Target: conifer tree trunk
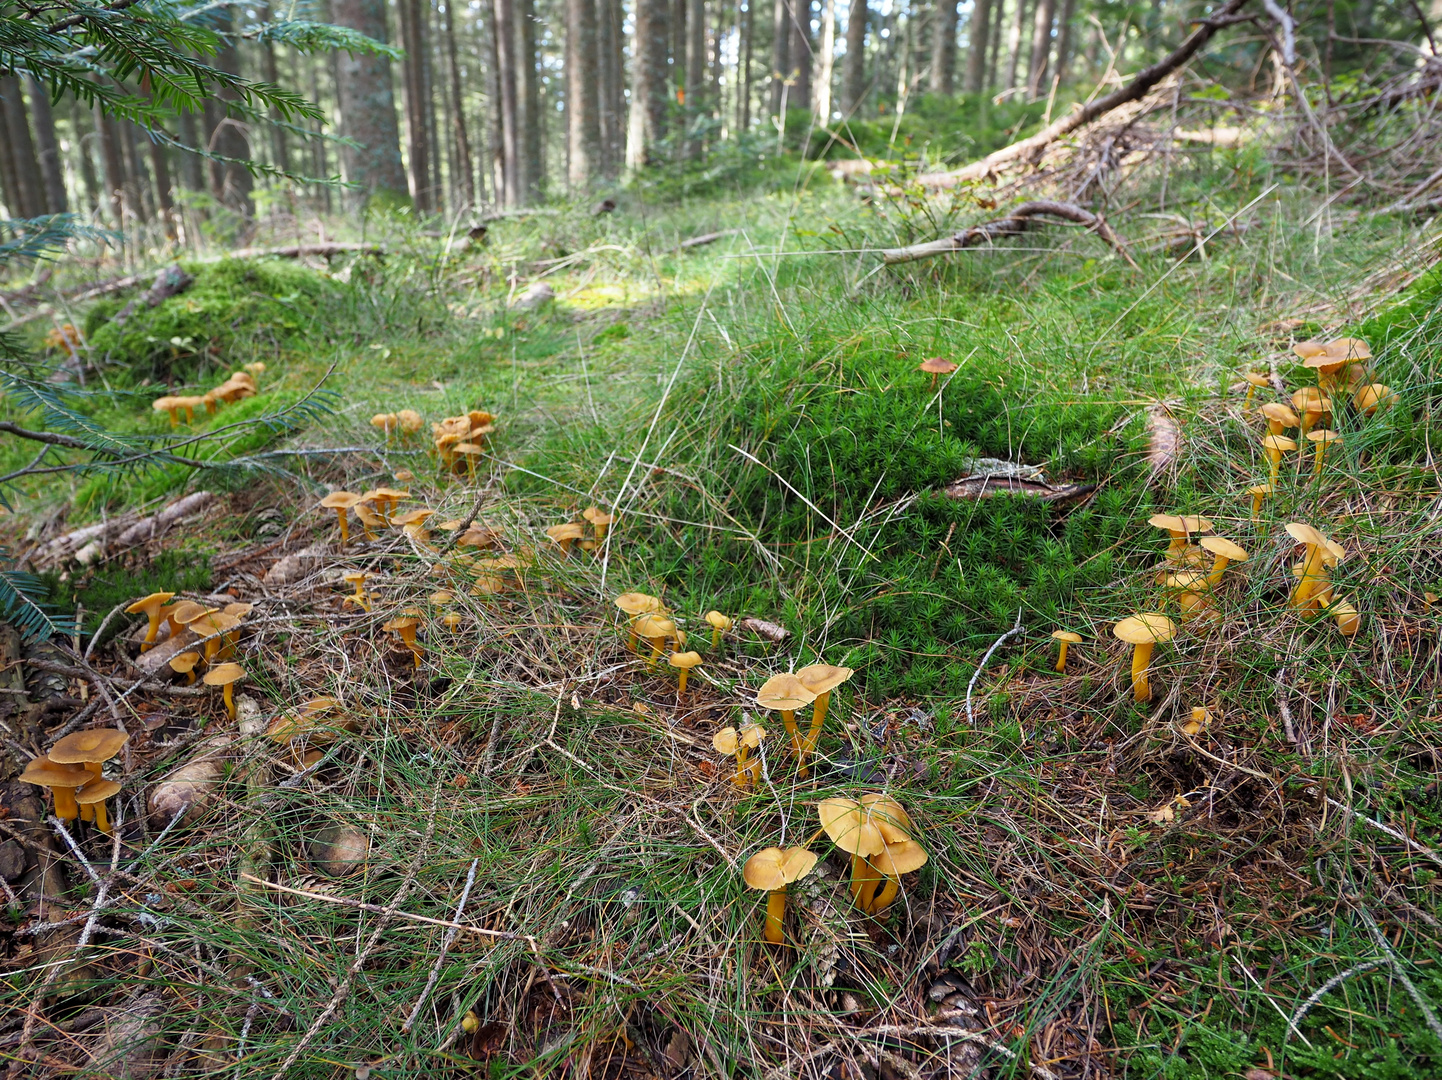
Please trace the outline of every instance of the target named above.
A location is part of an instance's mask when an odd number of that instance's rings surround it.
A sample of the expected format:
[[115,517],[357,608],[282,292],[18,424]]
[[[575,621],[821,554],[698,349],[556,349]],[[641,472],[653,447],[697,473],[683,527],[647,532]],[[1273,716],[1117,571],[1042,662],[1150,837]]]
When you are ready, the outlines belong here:
[[981,93],[986,84],[986,63],[990,32],[990,19],[994,0],[975,0],[968,30],[969,42],[963,88],[965,93],[973,95]]
[[628,168],[638,168],[657,161],[657,144],[665,135],[669,93],[668,67],[670,7],[668,0],[636,0],[635,47],[633,51],[632,89],[626,157]]
[[835,0],[822,0],[821,33],[815,91],[816,115],[821,124],[829,126],[832,110],[832,88],[834,63],[836,8]]
[[34,129],[39,169],[41,175],[46,211],[51,214],[64,213],[68,208],[68,198],[65,184],[64,169],[48,90],[34,79],[27,79],[27,90]]
[[1008,55],[1005,72],[1000,89],[1004,90],[1016,87],[1019,66],[1023,48],[1023,34],[1028,12],[1028,0],[1016,0],[1015,17],[1008,34],[1007,49]]
[[770,112],[778,116],[783,107],[783,102],[790,104],[786,83],[792,75],[791,47],[792,37],[790,23],[789,0],[773,0],[772,75],[771,79]]
[[791,36],[791,69],[794,74],[794,84],[791,88],[787,107],[810,111],[811,106],[811,88],[814,50],[811,34],[811,10],[812,0],[790,0]]
[[[390,60],[384,57],[341,52],[336,60],[336,83],[342,121],[341,133],[359,145],[341,149],[344,178],[360,187],[345,196],[353,204],[363,203],[369,196],[382,193],[404,197],[408,187],[399,148],[399,136],[392,85]],[[332,13],[335,22],[381,42],[388,41],[385,0],[333,0]]]
[[688,34],[688,22],[689,0],[673,0],[670,25],[669,51],[670,95],[671,100],[677,100],[685,95],[677,91],[684,91]]
[[498,86],[497,103],[497,127],[501,201],[508,207],[520,206],[523,200],[522,167],[521,161],[522,143],[519,84],[516,71],[517,53],[517,33],[513,0],[493,0],[493,38]]
[[[705,0],[687,0],[686,45],[684,55],[685,65],[684,100],[688,128],[693,125],[708,112],[707,73],[707,25]],[[703,149],[703,139],[693,134],[686,142],[686,156],[694,160],[700,157]]]
[[4,111],[6,126],[6,141],[15,181],[13,211],[27,218],[41,217],[46,213],[46,199],[45,190],[19,79],[14,74],[0,77],[0,107]]
[[[272,164],[277,168],[288,171],[289,163],[287,139],[285,129],[274,122],[281,119],[279,110],[273,107],[269,111],[270,118],[273,122],[270,129]],[[265,80],[273,85],[281,85],[274,44],[268,40],[262,44],[262,56]],[[271,18],[270,7],[262,7],[262,19],[268,23]]]
[[129,121],[120,121],[117,126],[121,139],[121,146],[127,177],[126,193],[132,210],[141,221],[147,223],[154,217],[154,201],[150,174],[146,162],[146,153],[141,140],[148,141],[137,125]]
[[[207,98],[205,111],[210,149],[219,155],[238,160],[248,160],[252,155],[240,114],[231,114],[231,104],[239,100],[239,96],[234,90],[220,89]],[[211,166],[211,186],[213,195],[223,204],[242,216],[251,217],[254,209],[251,197],[253,181],[250,173],[238,163],[212,161]],[[218,69],[234,75],[240,75],[240,55],[231,34],[231,17],[227,8],[220,8],[217,13],[215,28],[221,39],[221,45],[212,62]]]
[[939,0],[933,19],[933,45],[929,88],[934,93],[948,95],[955,93],[955,83],[957,19],[957,0]]
[[430,159],[432,150],[427,123],[425,61],[426,49],[422,5],[423,0],[398,0],[398,18],[402,44],[405,54],[402,65],[403,102],[405,108],[409,187],[416,210],[424,214],[433,211]]
[[539,201],[543,193],[545,177],[544,142],[544,115],[540,106],[540,86],[536,40],[536,24],[534,0],[520,0],[517,4],[518,54],[517,73],[520,78],[520,97],[523,161],[522,165],[524,198],[527,203]]
[[13,140],[10,138],[6,110],[0,105],[0,198],[5,202],[5,217],[21,218],[25,216],[19,190],[19,180],[13,157]]
[[445,0],[445,27],[447,70],[450,93],[451,122],[456,156],[453,184],[462,202],[473,210],[477,205],[473,157],[465,115],[453,10],[454,0]]
[[866,76],[865,49],[869,12],[867,0],[851,0],[846,35],[846,51],[843,62],[842,87],[842,108],[845,115],[850,116],[858,111],[866,92]]
[[[85,193],[85,204],[93,214],[101,209],[101,189],[91,152],[96,142],[95,132],[88,130],[88,116],[77,98],[71,96],[68,100],[70,122],[76,145],[79,177]],[[3,138],[3,127],[0,127],[0,138]]]
[[600,171],[601,141],[599,109],[600,81],[596,0],[566,0],[566,53],[565,58],[568,165],[568,181],[572,191],[583,192]]
[[[205,191],[203,160],[197,153],[185,153],[181,159],[180,176],[182,185],[192,191]],[[200,131],[196,113],[187,111],[179,112],[178,125],[180,139],[187,147],[197,147],[201,146]],[[97,130],[97,138],[101,138],[101,133]]]
[[177,234],[172,195],[172,183],[167,156],[167,148],[158,141],[151,139],[149,145],[151,168],[154,175],[157,210],[163,224],[167,236],[174,240]]
[[620,32],[616,22],[618,0],[596,0],[596,44],[598,79],[597,122],[599,141],[598,173],[609,180],[615,178],[623,152],[623,126],[621,122],[624,106],[621,97],[622,66],[618,38]]
[[991,20],[990,43],[988,47],[989,58],[985,67],[986,79],[983,85],[983,90],[988,93],[997,88],[1000,58],[1000,49],[1006,17],[1006,0],[993,0],[994,10]]
[[752,56],[754,29],[754,15],[756,0],[738,0],[738,60],[739,70],[737,75],[736,128],[739,133],[745,132],[750,128],[751,108],[751,99],[753,91]]
[[98,103],[92,108],[100,145],[104,179],[106,211],[116,228],[124,228],[124,191],[126,180],[123,156],[118,135],[116,122],[106,115]]
[[1072,26],[1075,10],[1075,0],[1064,0],[1057,31],[1058,35],[1056,51],[1056,76],[1059,83],[1063,84],[1067,81],[1073,43],[1073,30]]
[[1048,71],[1051,47],[1052,25],[1055,14],[1055,0],[1036,0],[1030,60],[1027,83],[1028,97],[1034,101],[1043,93]]

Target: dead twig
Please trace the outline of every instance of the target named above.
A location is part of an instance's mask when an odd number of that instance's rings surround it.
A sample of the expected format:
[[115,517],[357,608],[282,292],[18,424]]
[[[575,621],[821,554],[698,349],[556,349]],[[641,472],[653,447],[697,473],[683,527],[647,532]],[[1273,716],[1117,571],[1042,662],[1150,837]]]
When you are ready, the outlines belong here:
[[453,920],[457,924],[449,929],[443,939],[439,953],[425,985],[415,1005],[401,1029],[402,1034],[409,1034],[415,1023],[425,1003],[438,980],[446,957],[459,931],[461,918],[474,882],[479,860],[475,859],[471,864],[466,882],[459,900]]
[[989,244],[1006,237],[1020,235],[1030,227],[1033,218],[1044,216],[1056,217],[1085,226],[1110,246],[1134,269],[1139,268],[1119,237],[1104,218],[1074,203],[1051,200],[1032,200],[1016,206],[1006,216],[961,230],[948,238],[899,248],[883,249],[880,254],[884,265],[893,265]]
[[1019,607],[1015,625],[995,640],[984,655],[968,684],[966,698],[966,709],[969,728],[975,725],[972,703],[972,695],[974,687],[994,652],[1011,637],[1024,633],[1025,629],[1021,623],[1022,611]]

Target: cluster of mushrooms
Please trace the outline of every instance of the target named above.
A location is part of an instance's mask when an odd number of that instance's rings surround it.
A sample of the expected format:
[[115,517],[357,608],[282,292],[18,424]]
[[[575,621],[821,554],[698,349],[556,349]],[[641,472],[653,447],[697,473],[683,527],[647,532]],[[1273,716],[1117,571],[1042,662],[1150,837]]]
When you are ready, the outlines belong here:
[[[441,468],[448,472],[463,472],[473,477],[478,462],[484,453],[486,437],[494,430],[494,415],[484,410],[473,410],[464,415],[446,418],[432,424],[433,445]],[[397,437],[404,440],[419,433],[425,424],[421,414],[411,409],[402,409],[395,412],[374,414],[370,421],[371,426],[384,433],[388,443]]]
[[[821,828],[811,839],[815,840],[824,831],[840,851],[851,857],[850,892],[857,907],[870,916],[880,915],[899,895],[901,876],[919,869],[929,860],[926,850],[914,839],[914,828],[905,810],[888,796],[868,792],[857,798],[840,797],[824,799],[817,805]],[[749,857],[742,870],[746,886],[768,894],[763,936],[768,943],[782,944],[787,887],[810,873],[819,857],[806,846],[784,848],[767,847]]]
[[[1264,499],[1275,495],[1280,479],[1281,466],[1287,454],[1298,451],[1298,472],[1305,472],[1310,450],[1312,477],[1322,473],[1327,453],[1343,446],[1343,437],[1330,426],[1348,401],[1357,416],[1368,418],[1399,405],[1400,398],[1390,387],[1373,381],[1376,376],[1367,363],[1373,356],[1365,340],[1345,337],[1328,342],[1304,341],[1292,347],[1306,367],[1317,372],[1317,386],[1297,389],[1287,403],[1276,401],[1263,404],[1256,411],[1268,427],[1260,442],[1269,464],[1269,481],[1249,487],[1246,492],[1251,498],[1253,520],[1258,520]],[[1271,381],[1265,373],[1249,372],[1244,376],[1248,387],[1244,408],[1250,408],[1256,390],[1271,390]],[[1296,429],[1296,440],[1285,433]]]
[[97,829],[108,835],[112,831],[105,807],[106,800],[121,792],[121,784],[103,777],[103,765],[118,754],[129,740],[128,734],[117,729],[97,728],[72,733],[58,740],[48,753],[29,762],[20,777],[22,781],[49,789],[53,796],[55,817],[65,822],[79,820],[93,823]]
[[170,425],[173,429],[179,425],[183,412],[186,424],[193,423],[195,409],[204,408],[207,414],[214,414],[221,405],[239,401],[258,394],[258,377],[265,372],[266,366],[263,362],[257,361],[243,366],[242,370],[234,372],[221,384],[203,395],[193,396],[166,395],[152,401],[152,409],[157,413],[165,412],[169,414]]
[[593,505],[582,511],[582,522],[568,522],[550,526],[545,530],[547,535],[558,547],[563,555],[569,555],[577,549],[588,552],[596,551],[605,538],[608,529],[615,519],[613,514]]
[[[668,656],[668,665],[678,673],[678,703],[683,702],[690,672],[703,663],[703,657],[694,650],[686,650],[687,633],[678,626],[673,615],[667,611],[659,598],[640,592],[626,592],[615,597],[613,602],[625,617],[630,651],[640,655],[643,640],[650,651],[647,662],[647,670],[654,670],[669,645],[673,647]],[[704,619],[712,628],[711,650],[717,651],[721,648],[725,631],[731,628],[734,620],[715,610],[706,613]],[[605,534],[605,524],[596,524],[595,528],[602,539]]]
[[146,634],[140,646],[141,652],[149,651],[157,642],[161,628],[166,627],[168,640],[177,646],[167,664],[173,672],[186,678],[187,684],[193,684],[202,670],[204,684],[221,688],[227,712],[234,720],[233,686],[244,677],[244,670],[234,659],[243,621],[253,610],[253,604],[235,601],[220,607],[208,607],[193,600],[175,600],[175,593],[157,592],[136,600],[125,608],[127,614],[144,614],[148,621]]

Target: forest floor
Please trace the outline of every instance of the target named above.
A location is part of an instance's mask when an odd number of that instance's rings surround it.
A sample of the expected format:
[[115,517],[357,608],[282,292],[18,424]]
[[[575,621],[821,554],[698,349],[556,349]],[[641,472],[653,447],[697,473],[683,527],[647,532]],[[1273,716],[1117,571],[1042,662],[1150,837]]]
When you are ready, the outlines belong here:
[[[1217,183],[1116,220],[1141,269],[1082,232],[1053,230],[939,261],[881,269],[869,248],[933,236],[939,223],[910,199],[872,201],[816,177],[791,190],[664,203],[632,193],[605,216],[574,208],[492,223],[484,244],[450,248],[397,222],[370,225],[386,256],[191,264],[194,288],[107,330],[120,299],[100,302],[84,322],[100,362],[82,409],[122,432],[165,433],[149,402],[261,360],[260,393],[180,432],[221,431],[201,468],[35,478],[11,488],[7,544],[44,573],[60,610],[84,609],[76,651],[27,649],[29,695],[0,695],[9,751],[20,765],[72,726],[81,698],[102,695],[84,723],[125,725],[115,843],[89,825],[30,830],[15,822],[23,785],[5,784],[0,836],[21,859],[0,932],[0,1056],[87,1075],[683,1077],[1413,1077],[1442,1071],[1442,812],[1436,410],[1442,343],[1438,227],[1339,212],[1272,186]],[[1299,339],[1344,335],[1366,339],[1399,405],[1370,417],[1341,405],[1322,471],[1291,454],[1255,518],[1245,489],[1267,477],[1259,420],[1238,386],[1245,370],[1274,374],[1288,394],[1315,379],[1289,350]],[[242,624],[238,723],[212,691],[140,678],[139,622],[104,616],[153,588],[254,607]],[[875,918],[852,904],[849,860],[818,827],[819,800],[882,792],[903,806],[929,860]],[[1156,578],[1169,537],[1146,522],[1156,512],[1200,515],[1247,551],[1190,620]],[[754,703],[767,677],[817,662],[846,665],[809,778],[800,777],[779,718]],[[205,514],[82,568],[47,543],[103,517],[158,509],[190,489],[216,493]],[[1344,546],[1333,589],[1362,613],[1351,639],[1325,614],[1289,608],[1296,520]],[[702,659],[681,698],[674,671],[631,652],[616,594],[656,595]],[[407,487],[400,510],[433,509],[429,535],[389,528],[342,546],[325,491]],[[766,897],[742,882],[745,860],[766,846],[806,845],[822,858],[792,889],[782,946],[761,940]],[[475,475],[438,469],[429,424],[474,409],[496,415]],[[1119,618],[1168,611],[1179,633],[1155,651],[1150,701],[1134,701]],[[759,783],[742,789],[712,736],[751,720],[767,727]],[[563,553],[544,531],[596,505],[616,516],[595,550]],[[435,523],[474,513],[497,542],[461,558]],[[322,695],[342,704],[289,742],[276,718]],[[421,434],[385,436],[369,420],[403,408],[423,415]],[[415,657],[384,624],[414,610],[421,624]],[[753,620],[713,646],[707,610]],[[351,571],[366,571],[371,610],[345,604]],[[221,467],[228,458],[280,452],[258,472]],[[555,298],[529,311],[514,301],[541,280]],[[10,440],[0,470],[24,467],[35,451]],[[916,366],[936,355],[959,365],[935,381]],[[1056,629],[1081,635],[1057,673]],[[64,876],[37,912],[47,860]],[[295,242],[284,223],[252,244]],[[192,789],[160,789],[184,765]]]

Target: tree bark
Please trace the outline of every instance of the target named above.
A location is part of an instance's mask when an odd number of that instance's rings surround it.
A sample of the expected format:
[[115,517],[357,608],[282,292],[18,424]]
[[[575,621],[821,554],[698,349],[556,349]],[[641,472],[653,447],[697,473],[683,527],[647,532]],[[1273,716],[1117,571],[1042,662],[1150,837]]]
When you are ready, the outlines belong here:
[[812,0],[789,0],[792,36],[790,62],[794,77],[794,84],[790,90],[787,107],[809,111],[811,107],[811,91],[814,49],[811,34],[811,10]]
[[673,0],[671,13],[669,49],[670,97],[674,102],[684,96],[688,34],[688,26],[689,0]]
[[[85,194],[85,203],[92,212],[99,212],[102,202],[100,185],[91,152],[95,139],[95,132],[86,130],[87,116],[79,100],[71,96],[69,100],[69,114],[76,145],[78,169]],[[0,128],[0,137],[3,137],[3,128]]]
[[[707,80],[707,24],[705,0],[687,0],[686,46],[685,51],[684,114],[688,129],[692,129],[709,111]],[[692,160],[699,159],[704,148],[704,140],[692,130],[686,141],[686,156]]]
[[1014,12],[1014,20],[1008,34],[1007,49],[1008,56],[1005,72],[999,89],[1006,90],[1017,86],[1018,71],[1024,45],[1023,33],[1029,8],[1029,0],[1016,0],[1016,8]]
[[[1006,16],[1006,0],[993,0],[994,10],[991,19],[990,42],[988,46],[989,59],[986,65],[986,79],[983,85],[983,91],[988,93],[997,88],[999,68],[1001,42]],[[1013,0],[1018,4],[1022,0]]]
[[68,206],[63,164],[48,90],[34,79],[27,79],[27,89],[33,118],[39,169],[41,176],[47,213],[56,214],[67,212]]
[[4,110],[7,129],[7,139],[15,180],[15,200],[19,205],[12,208],[24,218],[42,217],[46,212],[46,199],[43,178],[41,174],[19,79],[12,74],[0,78],[0,105]]
[[1052,37],[1052,26],[1055,15],[1055,0],[1036,0],[1027,88],[1029,98],[1034,101],[1042,94],[1047,78]]
[[628,129],[627,166],[636,169],[657,161],[657,144],[665,136],[668,105],[668,62],[670,10],[668,0],[636,0],[636,45],[633,54],[631,109]]
[[507,207],[518,207],[524,199],[521,168],[522,136],[520,125],[519,85],[516,70],[517,35],[513,0],[493,0],[493,35],[498,85],[497,105],[498,153],[500,164],[500,201]]
[[836,8],[835,0],[823,0],[822,8],[820,50],[814,97],[816,105],[816,116],[822,125],[829,125],[831,121],[832,105],[832,89],[834,64]]
[[[180,177],[182,185],[192,191],[205,191],[204,166],[204,159],[194,152],[186,152],[181,160]],[[179,138],[187,147],[198,148],[201,144],[197,114],[189,111],[181,111],[178,117]]]
[[585,192],[600,170],[601,142],[599,107],[600,73],[596,0],[565,0],[566,25],[565,58],[568,165],[568,182],[573,192]]
[[743,133],[750,129],[751,111],[751,102],[753,91],[753,53],[755,0],[737,0],[738,50],[738,68],[736,83],[736,129],[738,133]]
[[124,202],[124,191],[126,179],[123,156],[117,129],[118,124],[105,114],[98,103],[92,108],[100,143],[107,203],[110,217],[116,228],[123,228],[125,223]]
[[1056,76],[1060,84],[1065,84],[1068,78],[1073,42],[1073,29],[1072,24],[1075,11],[1075,0],[1064,0],[1058,27],[1058,37],[1056,51]]
[[789,103],[790,96],[786,84],[792,74],[790,11],[790,0],[773,0],[772,78],[770,100],[770,112],[774,115],[779,115],[785,102]]
[[456,150],[454,185],[461,200],[473,211],[477,205],[473,158],[465,115],[453,10],[454,0],[445,0],[445,25],[447,64],[450,93],[451,119]]
[[137,124],[123,120],[117,122],[116,127],[120,140],[127,178],[126,195],[132,211],[140,221],[148,223],[154,216],[154,199],[150,173],[146,163],[146,152],[141,144],[144,137]]
[[517,7],[518,51],[517,71],[520,78],[520,91],[523,161],[523,182],[526,203],[538,202],[542,196],[545,181],[544,130],[545,118],[540,106],[540,86],[536,40],[536,22],[534,0],[519,0]]
[[174,239],[177,234],[172,195],[172,183],[167,156],[167,147],[152,137],[149,141],[149,152],[151,167],[154,176],[157,211],[162,221],[167,237]]
[[971,95],[980,94],[985,86],[987,49],[990,35],[990,18],[994,0],[975,0],[968,30],[969,41],[963,87],[965,93]]
[[20,193],[18,176],[12,154],[13,142],[9,134],[8,121],[5,109],[0,105],[0,196],[5,204],[6,217],[25,218]]
[[846,51],[843,63],[842,86],[842,111],[849,117],[859,109],[866,92],[865,46],[869,12],[867,0],[852,0],[849,13],[846,35]]
[[[205,100],[209,150],[225,157],[238,160],[248,160],[252,155],[240,114],[232,115],[230,105],[240,99],[234,90],[219,89]],[[231,162],[211,161],[211,190],[215,198],[225,206],[247,218],[253,214],[254,208],[251,196],[253,181],[250,173],[242,165]],[[218,69],[234,75],[240,75],[240,55],[231,34],[231,17],[227,8],[217,9],[215,29],[221,40],[221,45],[212,62]]]
[[[275,167],[284,171],[289,171],[288,147],[285,129],[279,125],[281,117],[278,109],[273,107],[268,111],[271,122],[269,131],[270,135],[272,163]],[[281,85],[274,44],[268,40],[263,43],[262,54],[265,80],[275,86]],[[271,21],[271,11],[268,5],[262,8],[262,19],[266,22]]]
[[426,124],[427,143],[430,149],[428,181],[430,194],[429,203],[433,211],[443,212],[445,205],[445,188],[442,161],[444,144],[437,108],[438,96],[437,92],[434,5],[432,0],[421,0],[420,17],[423,86],[422,91],[423,116]]
[[957,0],[938,0],[933,22],[933,32],[934,36],[930,77],[930,89],[932,93],[948,95],[955,93],[955,83],[957,20]]
[[426,116],[425,37],[422,27],[422,0],[398,0],[398,19],[402,46],[405,51],[402,67],[403,99],[406,123],[407,167],[410,194],[416,210],[423,214],[433,210],[430,163],[431,149]]
[[614,179],[618,173],[618,166],[623,156],[624,134],[624,103],[621,90],[622,80],[622,60],[618,39],[622,33],[617,22],[618,0],[596,0],[596,32],[599,93],[597,104],[597,119],[599,138],[599,174],[607,179]]
[[[343,135],[359,144],[355,148],[344,147],[341,152],[345,179],[359,185],[359,190],[346,195],[354,207],[377,195],[404,197],[408,187],[401,157],[389,58],[382,56],[340,54],[337,65],[337,86]],[[388,41],[385,0],[334,0],[332,13],[335,22],[381,42]]]

